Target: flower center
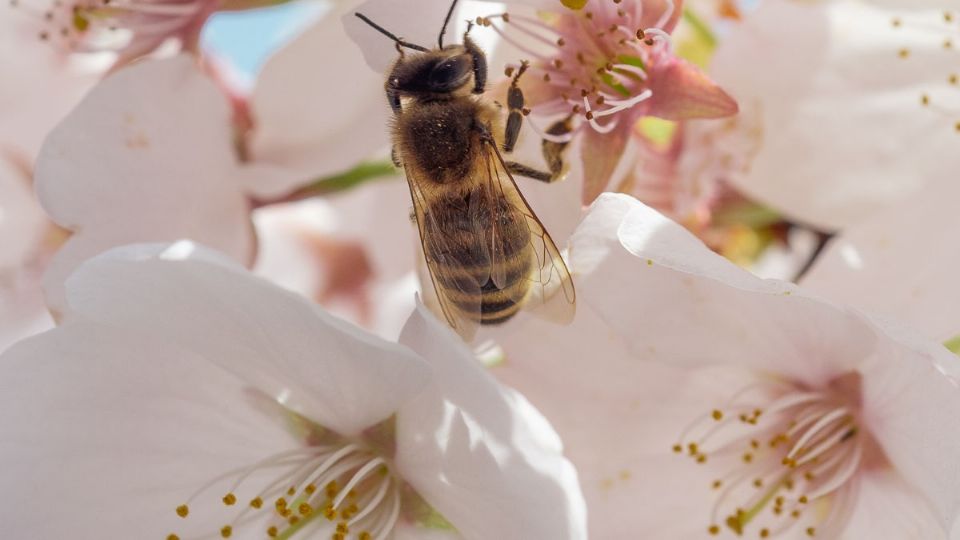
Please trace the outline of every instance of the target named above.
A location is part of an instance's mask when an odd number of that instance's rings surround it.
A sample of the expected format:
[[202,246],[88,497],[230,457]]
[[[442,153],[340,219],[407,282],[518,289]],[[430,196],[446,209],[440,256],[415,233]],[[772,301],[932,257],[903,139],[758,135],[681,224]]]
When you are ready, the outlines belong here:
[[[647,82],[649,68],[670,52],[670,35],[660,28],[670,20],[675,6],[669,1],[654,27],[642,28],[641,23],[645,20],[642,0],[605,0],[593,5],[592,10],[566,12],[545,16],[543,20],[526,16],[506,13],[478,18],[477,23],[493,29],[507,41],[533,59],[529,71],[535,78],[533,113],[540,115],[566,114],[581,118],[583,123],[602,133],[610,132],[619,122],[618,114],[631,109],[653,96]],[[566,142],[571,136],[556,137],[532,124],[545,139]],[[512,33],[504,30],[507,26],[524,36],[530,45],[519,40]]]
[[[250,466],[224,474],[207,484],[176,509],[176,513],[185,520],[194,514],[194,506],[215,505],[238,508],[232,519],[220,527],[219,536],[229,538],[241,529],[261,528],[268,538],[288,539],[294,536],[344,540],[349,537],[361,540],[383,540],[390,534],[399,518],[401,503],[401,482],[391,470],[389,462],[376,451],[356,443],[308,446],[278,454]],[[216,486],[230,486],[223,492],[212,493]],[[181,540],[177,534],[169,534],[166,540]],[[200,536],[210,536],[208,531]]]
[[715,465],[724,472],[712,481],[711,487],[717,494],[707,529],[711,535],[719,535],[725,530],[741,536],[750,526],[758,528],[760,538],[772,538],[799,527],[809,536],[836,538],[844,526],[854,494],[850,480],[860,468],[864,457],[865,438],[858,426],[856,406],[851,405],[846,394],[832,390],[810,391],[778,384],[764,383],[751,386],[737,393],[724,407],[713,410],[695,421],[682,434],[673,452],[686,455],[696,463]]
[[39,40],[49,43],[62,54],[108,52],[126,54],[131,58],[150,52],[171,37],[181,37],[199,20],[207,14],[209,2],[196,0],[10,0],[10,6],[33,16],[38,24],[36,35]]

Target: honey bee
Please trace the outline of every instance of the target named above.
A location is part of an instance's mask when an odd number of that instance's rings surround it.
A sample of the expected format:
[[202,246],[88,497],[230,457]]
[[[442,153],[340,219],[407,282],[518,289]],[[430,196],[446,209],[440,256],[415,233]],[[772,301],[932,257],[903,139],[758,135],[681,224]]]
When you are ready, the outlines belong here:
[[[386,97],[394,113],[392,131],[394,164],[405,169],[427,268],[443,314],[450,325],[464,337],[472,336],[478,324],[491,325],[505,322],[523,308],[560,322],[570,322],[575,310],[575,290],[559,250],[516,186],[514,174],[552,183],[563,176],[564,166],[561,154],[566,144],[544,141],[542,149],[550,172],[541,171],[503,158],[514,149],[525,113],[523,94],[517,82],[528,67],[525,61],[512,75],[507,97],[508,115],[505,127],[501,120],[501,106],[483,99],[487,78],[487,62],[483,51],[468,37],[472,26],[469,22],[462,43],[444,46],[443,37],[457,3],[453,1],[433,50],[400,39],[358,12],[356,16],[393,41],[399,54],[385,82]],[[570,127],[568,118],[553,125],[548,132],[559,134]]]

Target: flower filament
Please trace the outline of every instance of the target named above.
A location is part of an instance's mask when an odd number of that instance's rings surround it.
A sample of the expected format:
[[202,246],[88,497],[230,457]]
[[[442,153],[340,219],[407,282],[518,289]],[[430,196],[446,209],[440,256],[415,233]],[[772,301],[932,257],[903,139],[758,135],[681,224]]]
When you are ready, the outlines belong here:
[[[756,526],[760,538],[773,538],[799,527],[810,537],[837,538],[845,525],[855,494],[855,485],[851,480],[863,464],[865,439],[858,425],[856,409],[848,403],[845,396],[833,391],[813,391],[777,384],[763,383],[738,392],[725,407],[714,410],[698,419],[683,432],[680,442],[672,449],[700,464],[714,463],[727,472],[712,480],[711,487],[717,494],[707,529],[711,535],[719,535],[725,530],[740,536],[751,526]],[[743,399],[753,394],[754,400]]]
[[[644,5],[640,0],[607,0],[596,3],[593,11],[565,11],[543,19],[506,13],[477,18],[476,22],[495,31],[505,40],[533,59],[529,69],[537,86],[536,94],[548,97],[530,107],[533,113],[542,116],[563,114],[581,118],[581,125],[588,125],[600,133],[609,132],[617,126],[623,113],[650,99],[653,95],[647,80],[650,67],[670,54],[671,43],[669,34],[660,28],[672,18],[674,7],[670,0],[654,27],[642,28]],[[554,142],[568,142],[573,135],[551,136],[531,121],[532,126],[543,137]],[[505,29],[514,30],[532,42],[529,47]]]
[[[228,538],[243,528],[261,528],[266,537],[285,540],[295,537],[329,538],[335,540],[354,538],[361,540],[383,540],[389,536],[400,516],[401,502],[401,482],[391,471],[389,461],[358,442],[317,446],[309,446],[278,454],[251,466],[222,475],[205,485],[175,510],[178,516],[187,519],[194,514],[193,507],[197,505],[216,504],[238,508],[234,518],[220,527],[219,537]],[[241,496],[247,483],[254,483],[253,478],[267,478],[265,485]],[[212,488],[229,481],[227,492],[211,497]],[[180,540],[180,536],[171,533],[166,540]]]

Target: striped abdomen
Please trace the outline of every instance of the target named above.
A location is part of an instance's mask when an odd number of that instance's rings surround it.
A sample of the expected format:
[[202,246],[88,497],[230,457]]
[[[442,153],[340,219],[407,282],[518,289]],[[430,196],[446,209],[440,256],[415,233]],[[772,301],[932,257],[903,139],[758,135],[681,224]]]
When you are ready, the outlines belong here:
[[[446,204],[441,208],[433,205],[432,217],[436,216],[438,229],[444,232],[443,241],[426,243],[427,256],[434,266],[434,275],[438,293],[447,298],[450,304],[469,318],[484,324],[497,324],[506,321],[519,310],[530,286],[529,280],[533,259],[525,217],[504,200],[486,201],[471,210],[469,201],[461,201],[457,204]],[[502,274],[502,279],[495,279],[494,274]]]

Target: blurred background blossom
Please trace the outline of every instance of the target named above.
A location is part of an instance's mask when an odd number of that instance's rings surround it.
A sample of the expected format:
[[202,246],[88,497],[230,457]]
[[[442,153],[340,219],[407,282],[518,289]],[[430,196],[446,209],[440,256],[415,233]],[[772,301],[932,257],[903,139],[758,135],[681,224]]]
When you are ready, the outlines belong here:
[[[489,55],[489,98],[501,101],[522,59],[532,66],[519,80],[529,107],[515,159],[545,169],[540,140],[558,120],[571,130],[545,135],[566,147],[566,176],[554,185],[518,179],[521,190],[560,247],[571,245],[580,314],[570,330],[525,318],[483,333],[474,344],[498,377],[522,390],[556,427],[582,480],[592,538],[621,538],[639,529],[660,531],[662,538],[701,538],[715,526],[729,534],[748,527],[767,537],[810,537],[802,528],[765,527],[723,506],[733,499],[753,504],[756,495],[688,497],[696,465],[670,453],[690,422],[730,400],[734,390],[763,379],[766,405],[798,392],[825,394],[823,408],[851,403],[862,455],[834,449],[847,466],[817,514],[817,537],[853,536],[940,538],[956,514],[956,477],[941,468],[957,448],[951,424],[960,365],[947,351],[960,352],[955,159],[960,127],[960,13],[953,0],[463,0],[453,15],[447,39],[456,42],[466,29]],[[352,16],[359,10],[411,42],[432,46],[450,0],[291,0],[15,0],[0,8],[0,310],[0,349],[53,326],[68,312],[64,282],[89,257],[128,243],[193,239],[345,320],[394,342],[415,306],[423,269],[404,173],[391,164],[383,73],[398,54],[390,41]],[[676,364],[688,342],[715,356],[726,343],[724,362],[684,369]],[[779,317],[802,308],[746,309],[759,295],[778,305],[816,304],[820,317]],[[736,339],[754,333],[782,336],[783,357]],[[787,281],[761,282],[714,257],[667,220],[679,224],[719,255],[760,277]],[[656,234],[618,214],[625,200]],[[637,497],[660,502],[637,512]],[[768,460],[737,468],[745,476]],[[834,336],[831,320],[852,331]],[[930,444],[918,450],[904,434]],[[759,365],[730,365],[734,356]],[[745,328],[725,327],[735,317]],[[849,386],[851,376],[869,388]]]

